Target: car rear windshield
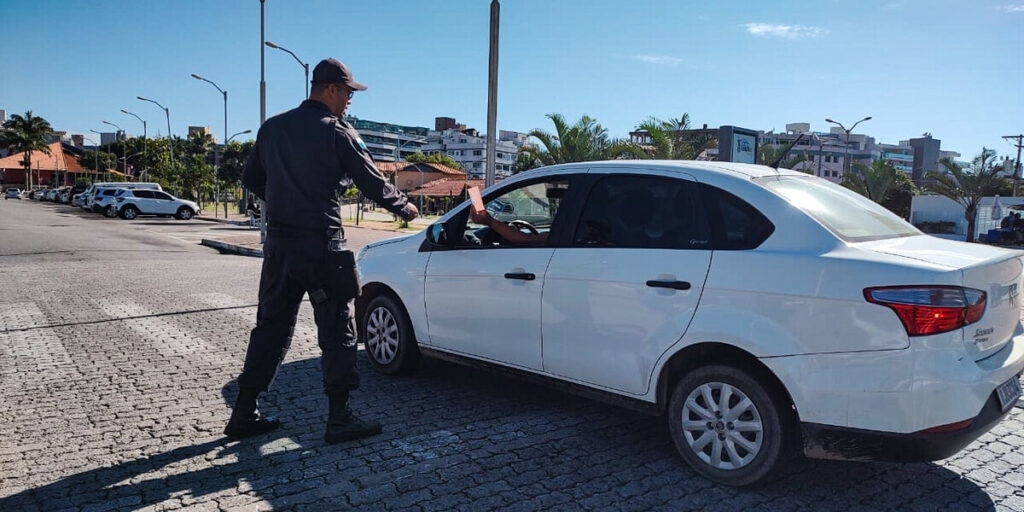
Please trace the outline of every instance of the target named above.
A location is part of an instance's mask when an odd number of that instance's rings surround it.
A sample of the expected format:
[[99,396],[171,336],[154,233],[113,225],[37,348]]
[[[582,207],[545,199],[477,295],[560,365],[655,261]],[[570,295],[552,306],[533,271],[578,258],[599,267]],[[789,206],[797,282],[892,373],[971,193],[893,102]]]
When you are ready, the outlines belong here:
[[781,176],[761,178],[758,182],[783,198],[788,202],[814,218],[840,238],[848,242],[855,242],[917,235],[922,234],[918,229],[879,204],[855,192],[826,180],[811,177]]

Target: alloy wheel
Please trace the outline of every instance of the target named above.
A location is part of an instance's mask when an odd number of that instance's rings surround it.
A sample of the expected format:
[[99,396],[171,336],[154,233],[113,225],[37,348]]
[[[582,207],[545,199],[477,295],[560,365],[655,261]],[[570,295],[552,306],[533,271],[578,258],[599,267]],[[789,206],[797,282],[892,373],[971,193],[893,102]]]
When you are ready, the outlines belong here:
[[369,315],[366,324],[366,347],[372,358],[381,365],[387,365],[395,358],[399,344],[399,330],[396,318],[387,308],[377,307]]
[[761,416],[751,399],[740,389],[722,382],[709,382],[695,388],[688,396],[683,407],[681,425],[687,443],[695,455],[712,467],[723,470],[733,470],[745,467],[758,455],[764,442],[765,434]]

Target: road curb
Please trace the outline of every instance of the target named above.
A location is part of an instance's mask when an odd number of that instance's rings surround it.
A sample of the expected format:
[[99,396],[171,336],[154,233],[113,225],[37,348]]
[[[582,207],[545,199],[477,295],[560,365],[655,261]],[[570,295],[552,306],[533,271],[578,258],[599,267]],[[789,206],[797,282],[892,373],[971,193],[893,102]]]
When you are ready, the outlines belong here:
[[246,256],[262,258],[263,257],[263,253],[262,249],[259,249],[231,244],[216,240],[208,239],[201,239],[200,245],[206,246],[214,248],[223,253],[236,254]]

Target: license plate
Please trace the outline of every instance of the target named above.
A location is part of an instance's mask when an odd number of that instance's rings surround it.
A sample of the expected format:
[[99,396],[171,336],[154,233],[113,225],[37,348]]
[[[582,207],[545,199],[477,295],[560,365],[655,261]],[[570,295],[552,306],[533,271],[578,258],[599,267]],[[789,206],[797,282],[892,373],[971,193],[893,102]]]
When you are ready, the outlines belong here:
[[1005,411],[1015,404],[1022,394],[1022,387],[1018,377],[1014,376],[1009,380],[1000,385],[997,389],[997,392],[1002,410]]

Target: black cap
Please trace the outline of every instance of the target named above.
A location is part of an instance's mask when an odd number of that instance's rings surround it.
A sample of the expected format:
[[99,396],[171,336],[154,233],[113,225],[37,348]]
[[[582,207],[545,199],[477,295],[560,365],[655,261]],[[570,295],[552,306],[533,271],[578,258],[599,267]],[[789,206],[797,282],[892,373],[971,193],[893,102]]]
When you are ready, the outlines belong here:
[[341,62],[333,58],[329,58],[321,61],[317,64],[313,71],[312,84],[343,83],[353,90],[366,90],[367,86],[353,80],[350,70]]

